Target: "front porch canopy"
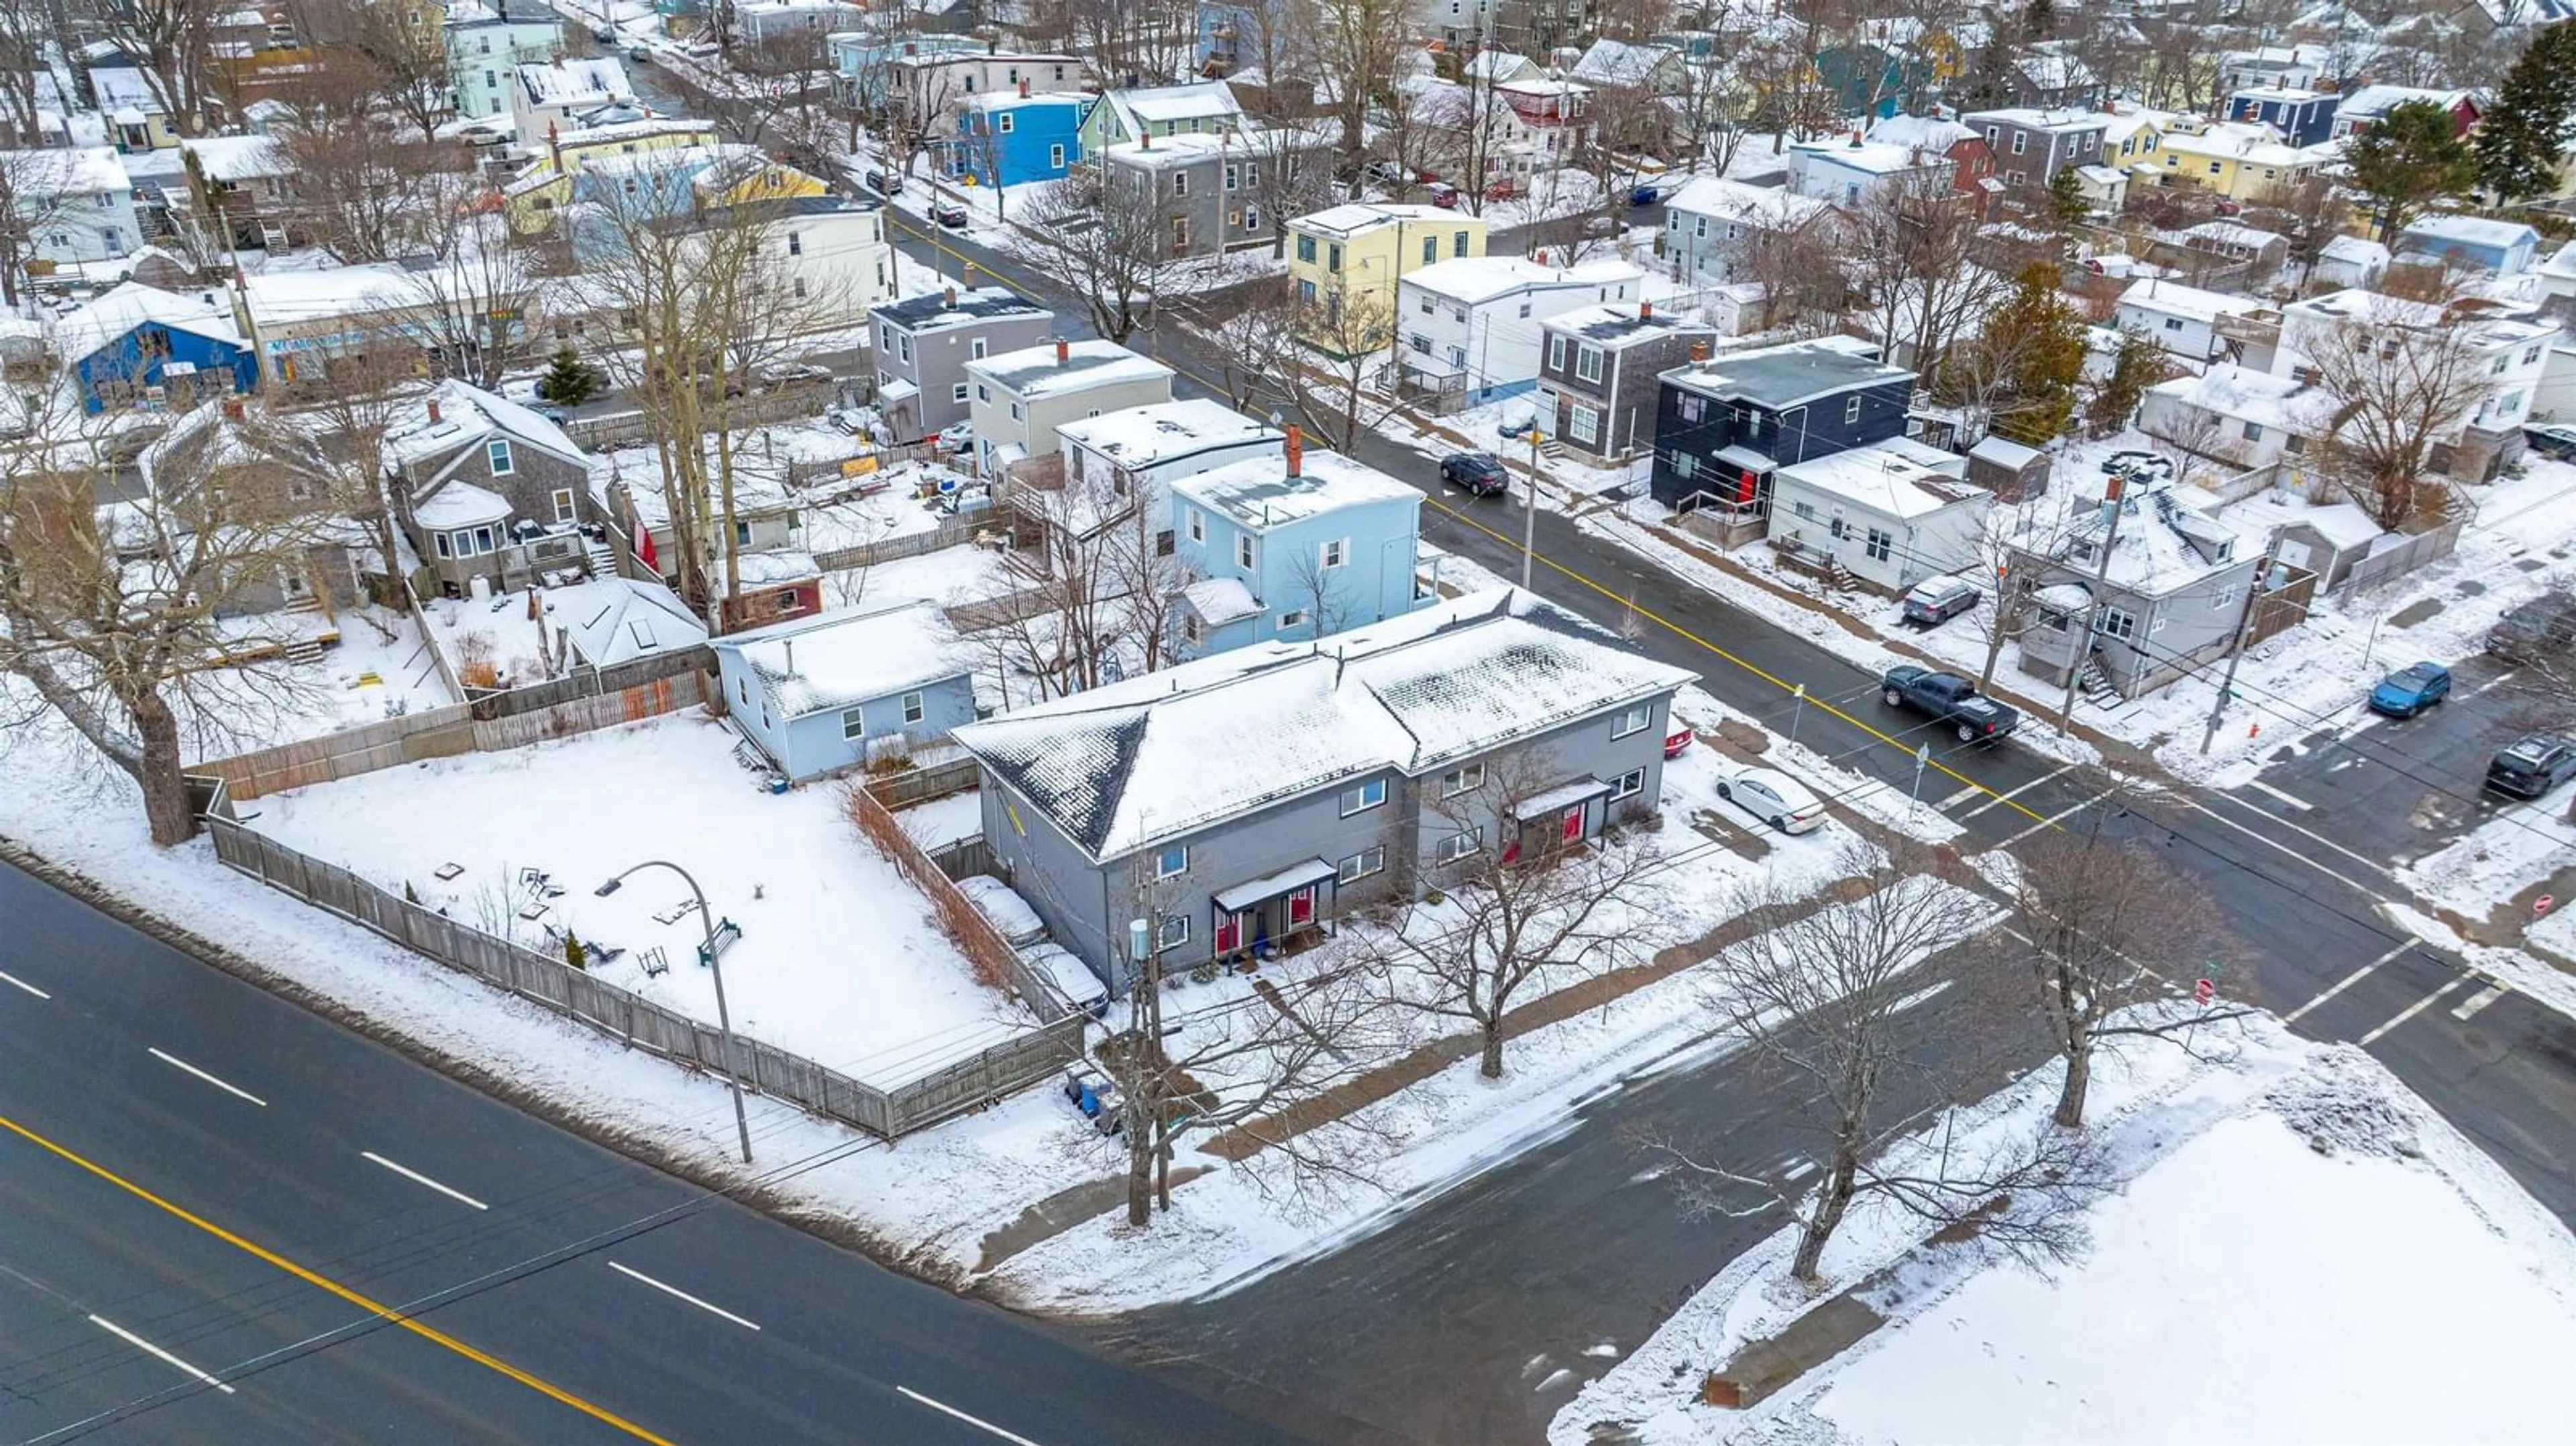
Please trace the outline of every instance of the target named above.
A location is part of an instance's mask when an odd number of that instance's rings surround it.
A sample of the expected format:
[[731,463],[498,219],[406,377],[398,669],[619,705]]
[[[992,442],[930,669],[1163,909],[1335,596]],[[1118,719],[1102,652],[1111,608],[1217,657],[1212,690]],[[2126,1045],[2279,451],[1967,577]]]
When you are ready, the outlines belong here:
[[1236,914],[1302,888],[1335,878],[1338,872],[1336,865],[1318,857],[1265,876],[1236,885],[1213,896],[1216,911],[1223,914]]
[[1527,822],[1548,818],[1579,803],[1587,803],[1610,792],[1612,785],[1607,781],[1587,778],[1574,781],[1507,805],[1506,814],[1516,822]]

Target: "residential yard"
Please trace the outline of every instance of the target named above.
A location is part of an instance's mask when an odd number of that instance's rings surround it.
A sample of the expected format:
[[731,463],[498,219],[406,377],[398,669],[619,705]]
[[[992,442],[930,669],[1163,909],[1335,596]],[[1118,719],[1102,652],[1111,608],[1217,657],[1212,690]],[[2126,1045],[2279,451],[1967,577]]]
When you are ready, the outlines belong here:
[[[1827,1291],[1853,1288],[1890,1323],[1752,1408],[1735,1413],[1695,1403],[1700,1380],[1749,1341],[1770,1337],[1817,1301],[1785,1278],[1794,1227],[1738,1258],[1643,1345],[1558,1413],[1549,1440],[1567,1446],[1613,1439],[1641,1446],[1758,1442],[1768,1446],[2032,1446],[2073,1440],[2143,1446],[2192,1441],[2543,1442],[2564,1435],[2555,1378],[2576,1346],[2576,1237],[2362,1051],[2295,1039],[2265,1016],[2204,1033],[2201,1063],[2175,1048],[2142,1049],[2094,1076],[2092,1127],[2104,1144],[2114,1190],[2090,1207],[2076,1258],[2046,1268],[2023,1263],[1983,1240],[1927,1247],[1923,1224],[1875,1202],[1856,1207],[1826,1252]],[[2036,1126],[2054,1102],[2056,1074],[2045,1070],[1961,1114],[1953,1151]],[[1895,1146],[1931,1167],[1944,1137],[1937,1128]]]
[[255,689],[248,698],[231,696],[243,690],[228,690],[219,729],[210,728],[188,752],[191,759],[214,758],[314,737],[456,702],[438,671],[416,619],[373,606],[341,610],[335,620],[320,613],[278,613],[249,620],[248,627],[259,637],[311,638],[328,629],[340,638],[315,660],[288,668],[283,685]]
[[[595,976],[712,1023],[717,1019],[711,975],[694,958],[703,931],[685,883],[665,870],[648,871],[605,900],[591,892],[612,875],[647,858],[667,857],[698,876],[713,912],[740,925],[743,937],[723,957],[726,990],[736,1029],[881,1086],[901,1083],[1035,1025],[1012,1000],[974,983],[967,962],[935,925],[925,900],[851,828],[836,787],[817,786],[773,797],[733,758],[731,733],[691,712],[501,754],[475,754],[362,776],[259,799],[252,826],[292,847],[340,864],[469,924],[551,952],[567,930],[584,940]],[[668,971],[648,973],[646,955],[659,950]]]

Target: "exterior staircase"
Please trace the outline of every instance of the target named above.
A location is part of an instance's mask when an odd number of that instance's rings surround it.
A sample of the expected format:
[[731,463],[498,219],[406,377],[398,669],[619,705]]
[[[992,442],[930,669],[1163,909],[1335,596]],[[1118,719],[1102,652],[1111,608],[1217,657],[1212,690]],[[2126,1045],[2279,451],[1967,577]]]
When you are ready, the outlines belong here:
[[609,578],[619,575],[615,551],[608,542],[600,538],[584,538],[588,569],[594,578]]
[[2088,660],[2078,673],[2077,681],[2079,690],[2088,701],[2098,708],[2107,710],[2118,707],[2127,701],[2112,683],[2097,661]]

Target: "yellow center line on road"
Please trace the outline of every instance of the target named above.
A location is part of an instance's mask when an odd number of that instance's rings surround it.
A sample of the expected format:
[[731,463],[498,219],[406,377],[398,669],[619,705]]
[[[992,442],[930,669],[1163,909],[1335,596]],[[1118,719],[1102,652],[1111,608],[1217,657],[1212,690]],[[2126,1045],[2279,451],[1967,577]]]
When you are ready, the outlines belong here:
[[[1530,556],[1552,571],[1719,658],[1784,693],[1795,693],[1796,685],[1714,643],[1687,628],[1629,600],[1625,596],[1544,554],[1533,551]],[[2055,822],[2016,799],[1960,772],[1935,757],[1926,766],[1991,799],[1982,809],[2001,805],[2043,825]],[[1022,280],[951,249],[940,236],[914,227],[907,221],[897,225],[963,266],[971,265],[997,280],[1034,294],[1035,289]],[[1805,705],[1828,714],[1911,756],[1913,747],[1810,692]],[[1427,504],[1460,523],[1484,534],[1516,553],[1523,551],[1520,542],[1489,527],[1436,496],[1425,495]],[[1228,396],[1230,390],[1165,357],[1162,363],[1219,396]]]
[[442,1331],[299,1264],[177,1204],[5,1116],[0,1116],[0,1127],[179,1220],[306,1283],[636,1439],[657,1446],[675,1446],[664,1437]]

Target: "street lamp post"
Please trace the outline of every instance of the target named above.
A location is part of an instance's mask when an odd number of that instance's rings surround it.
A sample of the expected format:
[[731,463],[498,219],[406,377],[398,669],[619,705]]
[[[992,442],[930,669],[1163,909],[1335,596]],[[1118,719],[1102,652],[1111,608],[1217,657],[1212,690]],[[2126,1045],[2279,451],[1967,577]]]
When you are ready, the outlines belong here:
[[596,888],[595,894],[600,897],[612,896],[632,874],[651,868],[666,868],[680,875],[689,886],[705,933],[706,961],[712,972],[721,1036],[726,1059],[726,1074],[731,1090],[742,1158],[749,1165],[753,1159],[744,1101],[723,981],[714,919],[696,879],[677,864],[660,860],[650,860],[627,869]]
[[1523,559],[1520,582],[1523,591],[1531,589],[1534,552],[1535,515],[1537,505],[1540,449],[1544,440],[1544,432],[1534,425],[1528,434],[1531,452],[1529,485],[1525,503]]

